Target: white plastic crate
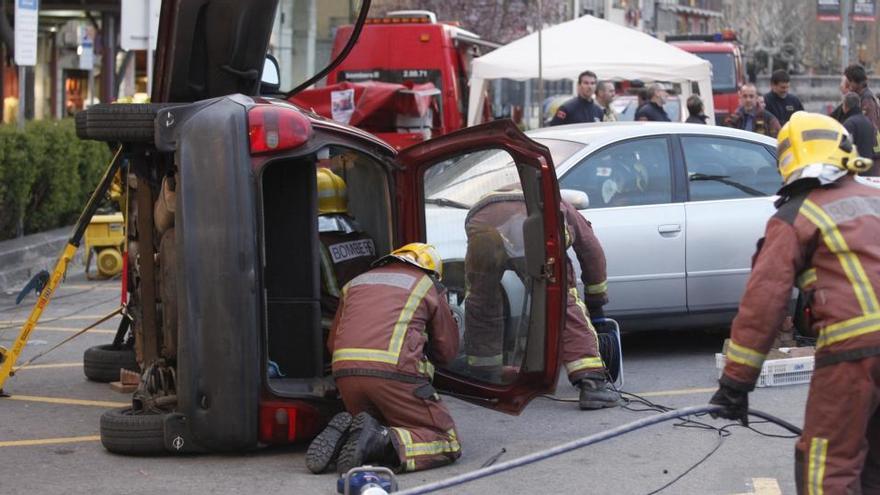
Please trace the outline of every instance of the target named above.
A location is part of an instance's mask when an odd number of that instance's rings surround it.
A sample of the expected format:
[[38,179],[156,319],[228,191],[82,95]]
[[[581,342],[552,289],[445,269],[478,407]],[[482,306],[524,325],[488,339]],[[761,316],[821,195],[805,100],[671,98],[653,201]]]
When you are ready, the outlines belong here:
[[[805,357],[797,357],[769,360],[765,360],[759,377],[757,383],[757,387],[766,387],[797,384],[809,383],[814,369],[814,356],[807,356]],[[716,367],[720,376],[725,365],[726,359],[723,353],[716,353]]]

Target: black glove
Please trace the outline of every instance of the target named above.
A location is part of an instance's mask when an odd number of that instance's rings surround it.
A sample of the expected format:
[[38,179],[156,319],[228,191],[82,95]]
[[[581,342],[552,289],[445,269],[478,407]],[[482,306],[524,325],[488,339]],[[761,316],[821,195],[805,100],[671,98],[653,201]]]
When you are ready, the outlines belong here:
[[743,426],[748,426],[748,392],[735,389],[727,385],[721,384],[716,392],[709,401],[710,404],[723,406],[724,409],[709,414],[714,418],[719,417],[732,420],[737,420],[741,422]]

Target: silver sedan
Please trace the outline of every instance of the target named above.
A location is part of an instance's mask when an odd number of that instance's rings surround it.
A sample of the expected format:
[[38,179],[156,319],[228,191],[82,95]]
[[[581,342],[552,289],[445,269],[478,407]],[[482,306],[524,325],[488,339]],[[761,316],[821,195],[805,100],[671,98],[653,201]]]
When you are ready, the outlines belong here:
[[[774,194],[781,185],[775,158],[775,140],[759,134],[721,127],[690,124],[621,122],[552,127],[528,132],[529,137],[551,149],[562,193],[577,197],[585,193],[590,205],[580,212],[592,223],[607,255],[610,303],[605,308],[607,315],[621,321],[625,330],[728,325],[734,315],[750,271],[751,260],[768,218],[774,213]],[[485,190],[471,186],[491,175],[473,173],[473,179],[452,184],[428,184],[426,219],[428,241],[436,244],[446,259],[460,259],[465,249],[462,208],[474,203],[476,196],[464,190]],[[473,170],[502,170],[505,156],[488,152],[468,165]],[[457,198],[458,208],[450,208],[448,198]]]

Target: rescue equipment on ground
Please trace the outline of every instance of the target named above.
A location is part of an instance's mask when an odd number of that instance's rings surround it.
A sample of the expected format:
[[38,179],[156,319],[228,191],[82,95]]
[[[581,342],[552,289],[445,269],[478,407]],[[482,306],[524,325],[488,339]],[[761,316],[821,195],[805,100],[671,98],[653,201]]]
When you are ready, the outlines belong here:
[[347,495],[381,495],[397,491],[397,481],[394,472],[384,466],[365,466],[353,468],[339,477],[337,480],[337,493]]
[[123,146],[119,146],[113,156],[101,181],[89,199],[76,224],[73,232],[62,252],[48,281],[42,289],[38,298],[10,350],[0,348],[0,356],[3,360],[0,364],[0,395],[3,391],[3,386],[7,378],[13,374],[13,367],[28,341],[30,334],[36,326],[44,310],[65,274],[69,263],[73,258],[80,244],[84,233],[99,205],[109,190],[115,175],[120,165],[119,159]]
[[859,156],[850,136],[842,124],[830,117],[816,113],[796,112],[779,132],[777,149],[779,169],[785,185],[801,179],[817,179],[823,184],[834,182],[849,173],[861,173],[870,169],[873,164],[871,159]]
[[87,254],[84,262],[86,275],[90,279],[95,278],[89,273],[92,257],[96,256],[97,270],[101,277],[108,278],[118,275],[122,271],[123,265],[122,251],[125,240],[124,218],[122,213],[116,213],[105,215],[95,215],[84,232],[84,248]]

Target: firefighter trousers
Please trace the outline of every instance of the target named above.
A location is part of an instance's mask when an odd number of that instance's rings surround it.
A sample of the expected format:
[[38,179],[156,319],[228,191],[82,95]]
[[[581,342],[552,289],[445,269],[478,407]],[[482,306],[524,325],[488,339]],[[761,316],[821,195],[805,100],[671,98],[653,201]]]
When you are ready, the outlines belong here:
[[[501,283],[504,272],[516,263],[507,256],[502,237],[493,229],[485,229],[469,236],[465,263],[467,286],[467,301],[465,317],[464,349],[469,365],[475,367],[490,367],[505,364],[519,365],[519,363],[503,363],[505,322],[504,311],[504,293]],[[560,355],[571,383],[575,384],[586,376],[604,377],[605,368],[600,356],[597,333],[590,321],[588,310],[578,294],[576,288],[572,287],[568,294],[565,325],[562,331],[562,341]]]
[[452,463],[461,456],[461,449],[453,420],[448,410],[437,395],[427,398],[416,397],[416,389],[424,385],[383,378],[362,376],[336,377],[336,384],[348,412],[353,415],[366,411],[393,432],[392,440],[400,462],[399,470],[408,472],[433,468]]
[[880,495],[880,355],[853,361],[845,361],[815,369],[811,383],[807,402],[804,430],[796,445],[795,476],[798,493],[802,495],[830,495],[843,494]]

